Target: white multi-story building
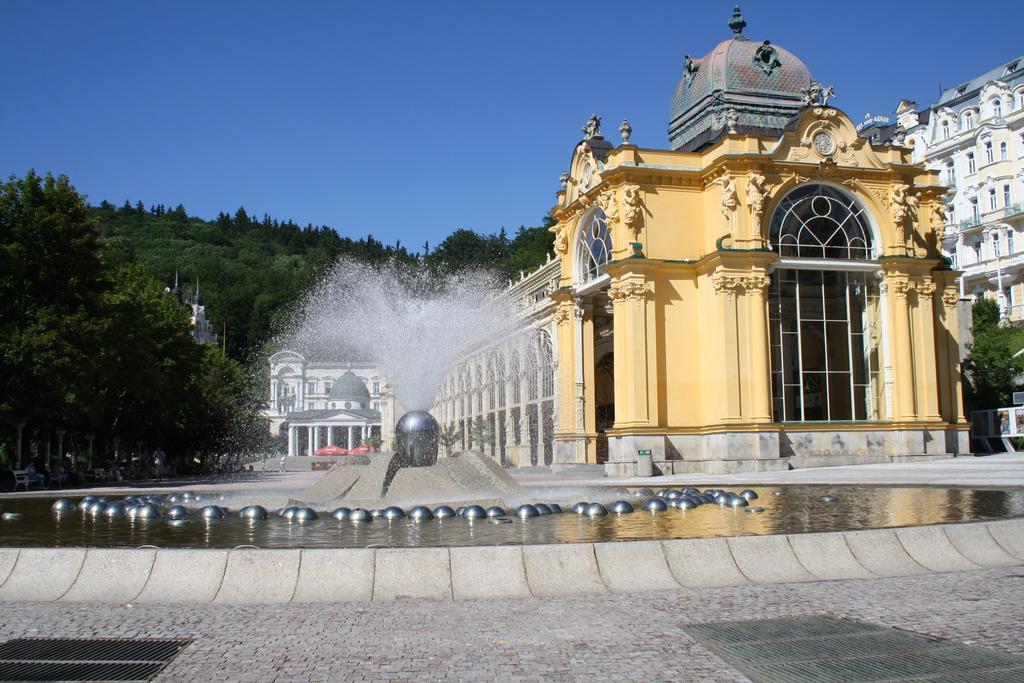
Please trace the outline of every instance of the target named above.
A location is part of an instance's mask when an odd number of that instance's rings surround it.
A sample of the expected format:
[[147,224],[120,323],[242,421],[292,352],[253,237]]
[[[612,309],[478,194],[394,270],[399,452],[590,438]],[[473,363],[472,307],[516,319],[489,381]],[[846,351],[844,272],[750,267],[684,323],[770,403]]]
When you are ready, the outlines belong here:
[[270,357],[270,397],[263,415],[268,419],[271,434],[287,436],[287,454],[292,455],[312,455],[320,446],[335,445],[349,449],[377,437],[389,442],[389,431],[381,427],[386,424],[393,426],[393,403],[386,390],[384,376],[378,368],[368,363],[308,360],[303,354],[290,350],[283,350]]
[[889,137],[904,136],[914,150],[913,160],[940,171],[943,183],[948,186],[946,226],[935,226],[943,250],[963,274],[960,280],[961,295],[968,297],[986,296],[997,299],[1004,317],[1014,322],[1024,319],[1024,105],[1024,55],[944,91],[937,103],[921,111],[914,102],[901,101],[896,113],[897,124],[881,130]]

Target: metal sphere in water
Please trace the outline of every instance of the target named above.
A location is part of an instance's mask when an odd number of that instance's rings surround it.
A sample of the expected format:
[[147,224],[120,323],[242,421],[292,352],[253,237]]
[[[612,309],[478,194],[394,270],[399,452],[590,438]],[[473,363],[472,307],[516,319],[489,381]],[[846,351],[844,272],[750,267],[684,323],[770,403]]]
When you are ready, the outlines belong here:
[[587,506],[590,504],[586,502],[578,502],[572,506],[571,511],[577,514],[581,514],[585,513]]
[[267,510],[263,507],[259,505],[251,505],[243,507],[239,512],[239,516],[243,519],[250,520],[266,520],[269,515]]
[[472,505],[466,507],[463,511],[461,516],[465,519],[473,520],[486,518],[486,512],[483,507],[476,505]]
[[643,507],[646,510],[653,513],[662,512],[668,509],[668,506],[664,500],[660,498],[652,498],[645,502]]
[[[53,504],[51,508],[53,512],[58,514],[70,512],[76,510],[76,505],[72,500],[65,498],[58,498]],[[0,508],[0,512],[2,512],[2,508]]]
[[306,507],[296,508],[291,521],[296,522],[305,522],[318,519],[318,515],[312,508]]
[[758,494],[754,490],[747,489],[740,492],[739,495],[748,501],[753,500],[759,498]]
[[88,512],[94,516],[102,514],[106,509],[108,503],[101,501],[97,500],[91,504],[88,508]]
[[15,521],[19,520],[23,518],[23,513],[11,512],[3,512],[0,517],[3,521]]
[[355,508],[350,512],[348,517],[349,521],[362,523],[365,522],[371,522],[373,518],[369,511],[359,508]]
[[428,521],[433,519],[433,514],[429,507],[423,506],[414,506],[409,512],[410,519],[416,522]]
[[487,508],[486,513],[488,518],[503,517],[507,515],[506,511],[501,507],[497,506],[494,506]]
[[388,520],[403,519],[406,515],[402,508],[395,506],[390,506],[383,510],[383,517]]
[[108,517],[112,518],[124,516],[126,512],[126,506],[121,502],[113,502],[108,504],[104,512]]
[[297,508],[294,506],[288,506],[278,510],[277,515],[278,517],[290,520],[294,514],[294,513]]
[[540,514],[537,508],[531,504],[523,504],[518,507],[515,512],[516,516],[522,519],[525,519],[533,517],[538,517]]
[[779,496],[783,495],[783,491],[779,490],[776,490],[772,492],[774,496]]
[[630,495],[629,490],[624,487],[618,487],[613,491],[617,495]]
[[456,511],[449,506],[443,505],[436,508],[433,512],[435,519],[445,519],[450,518],[456,516]]
[[821,496],[820,500],[823,502],[830,503],[828,502],[833,502],[838,499],[834,496],[828,495],[824,495],[826,496]]
[[676,501],[676,508],[682,510],[694,509],[699,505],[692,497],[686,496]]
[[224,516],[224,512],[218,505],[209,505],[201,508],[199,511],[200,516],[204,519],[209,520],[222,519]]
[[563,511],[562,507],[558,504],[551,503],[553,504],[547,504],[553,514],[561,514]]
[[764,507],[748,507],[746,511],[752,513],[759,513],[764,511]]
[[587,516],[592,517],[604,516],[608,514],[608,510],[600,503],[591,503],[587,508],[586,512]]
[[186,507],[179,505],[175,505],[166,510],[166,516],[171,519],[180,519],[187,518],[190,513]]
[[378,519],[384,517],[384,509],[377,508],[369,510],[370,514],[373,519]]
[[80,504],[81,508],[85,509],[86,508],[93,503],[97,501],[97,497],[92,495],[87,495],[81,499]]
[[534,506],[537,509],[538,513],[542,515],[551,514],[552,510],[547,504],[541,503],[535,503]]
[[410,411],[401,417],[395,425],[395,457],[400,467],[424,467],[436,465],[439,441],[440,427],[434,417],[425,411]]
[[186,526],[192,523],[190,519],[182,518],[176,519],[169,519],[167,522],[168,526],[175,527],[181,527]]
[[160,510],[156,505],[146,504],[136,508],[134,519],[156,519],[161,517]]
[[642,488],[633,493],[634,497],[643,498],[649,497],[654,495],[654,491],[649,488]]
[[680,498],[684,495],[681,491],[675,490],[670,490],[665,493],[663,497],[669,500],[675,500]]
[[728,500],[728,505],[734,508],[744,507],[748,507],[748,502],[744,497],[737,495],[731,495]]
[[613,502],[610,506],[610,512],[617,514],[626,514],[634,512],[633,506],[629,502],[622,500]]
[[352,510],[347,507],[342,506],[335,509],[331,514],[332,518],[338,521],[344,521],[349,519],[351,515]]

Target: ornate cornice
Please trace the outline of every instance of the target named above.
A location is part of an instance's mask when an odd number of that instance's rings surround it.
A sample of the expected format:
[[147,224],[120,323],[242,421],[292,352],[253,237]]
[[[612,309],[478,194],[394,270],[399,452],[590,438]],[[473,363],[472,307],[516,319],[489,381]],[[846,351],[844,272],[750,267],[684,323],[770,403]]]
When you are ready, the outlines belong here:
[[613,282],[609,289],[609,297],[613,302],[632,301],[637,301],[644,300],[650,291],[649,285],[646,281],[640,280],[631,280],[625,282],[617,281]]
[[734,294],[746,292],[763,291],[771,284],[771,277],[762,273],[736,272],[716,272],[710,278],[717,294],[727,293]]

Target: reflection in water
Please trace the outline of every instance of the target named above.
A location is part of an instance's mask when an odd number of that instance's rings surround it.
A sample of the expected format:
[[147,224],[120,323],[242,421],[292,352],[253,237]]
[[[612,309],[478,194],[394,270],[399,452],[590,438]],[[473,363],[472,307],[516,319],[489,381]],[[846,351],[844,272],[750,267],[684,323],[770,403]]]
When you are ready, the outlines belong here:
[[[6,510],[25,513],[20,521],[0,522],[0,546],[56,546],[135,547],[139,546],[231,548],[242,545],[271,548],[391,547],[532,544],[602,541],[620,541],[832,531],[931,524],[1024,515],[1024,490],[985,490],[912,487],[790,486],[755,488],[760,497],[752,504],[765,509],[762,513],[711,504],[688,510],[670,509],[657,515],[642,511],[593,519],[568,512],[502,524],[486,519],[471,522],[456,518],[415,523],[407,518],[393,521],[381,519],[368,523],[339,522],[326,515],[309,523],[290,523],[276,516],[264,521],[243,520],[236,517],[210,522],[194,516],[189,524],[173,527],[164,520],[96,517],[76,512],[55,516],[50,510],[53,498],[11,498],[4,501]],[[821,501],[823,495],[836,497],[832,502]]]

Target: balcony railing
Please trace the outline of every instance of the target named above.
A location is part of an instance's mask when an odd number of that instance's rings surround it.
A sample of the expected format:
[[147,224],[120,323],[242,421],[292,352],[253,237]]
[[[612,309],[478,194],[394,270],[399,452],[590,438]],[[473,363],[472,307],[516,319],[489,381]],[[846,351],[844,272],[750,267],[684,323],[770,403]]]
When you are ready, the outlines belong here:
[[1002,217],[1005,218],[1013,216],[1019,214],[1024,213],[1024,202],[1019,202],[1014,204],[1006,206],[1002,212]]
[[961,230],[973,227],[981,224],[982,222],[980,216],[975,216],[960,221],[958,225]]

